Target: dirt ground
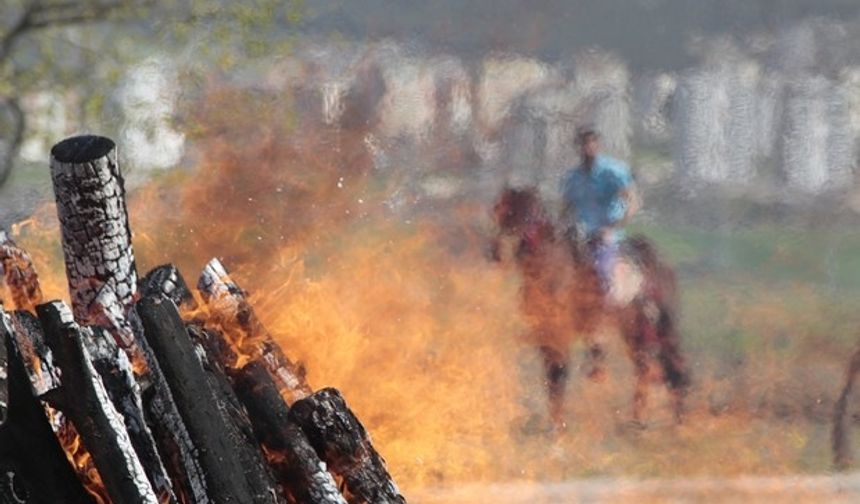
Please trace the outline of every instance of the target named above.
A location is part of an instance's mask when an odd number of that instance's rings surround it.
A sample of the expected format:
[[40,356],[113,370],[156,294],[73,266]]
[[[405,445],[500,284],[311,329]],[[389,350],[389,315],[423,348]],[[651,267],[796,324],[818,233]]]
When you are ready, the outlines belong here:
[[860,501],[860,472],[844,475],[714,478],[666,479],[629,479],[597,478],[545,484],[529,482],[518,483],[461,485],[454,487],[426,488],[407,496],[411,502],[422,504],[494,503],[505,504],[584,503],[725,503],[733,502],[764,503],[797,503],[806,502],[851,503]]

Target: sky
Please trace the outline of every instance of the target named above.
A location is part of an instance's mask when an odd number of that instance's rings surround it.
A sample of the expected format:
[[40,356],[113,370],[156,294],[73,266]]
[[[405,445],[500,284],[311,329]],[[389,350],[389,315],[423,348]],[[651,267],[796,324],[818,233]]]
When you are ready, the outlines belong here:
[[391,37],[416,41],[463,55],[478,55],[491,51],[510,51],[552,60],[586,47],[596,46],[615,51],[628,61],[634,69],[676,69],[686,67],[694,58],[687,50],[688,42],[697,36],[727,33],[743,34],[788,25],[806,17],[822,16],[846,20],[860,17],[860,0],[513,0],[317,0],[307,4],[311,10],[303,29],[311,32],[338,33],[351,38],[374,38]]

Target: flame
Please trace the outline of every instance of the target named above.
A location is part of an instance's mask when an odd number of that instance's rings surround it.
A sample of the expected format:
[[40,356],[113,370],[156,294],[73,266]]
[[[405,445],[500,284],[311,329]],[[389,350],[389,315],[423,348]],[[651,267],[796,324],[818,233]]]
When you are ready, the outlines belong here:
[[[217,87],[190,111],[187,120],[196,151],[195,166],[165,174],[130,192],[129,211],[136,257],[141,271],[172,261],[193,287],[197,273],[212,256],[220,257],[239,285],[248,290],[256,315],[288,356],[305,364],[312,387],[337,386],[367,428],[403,492],[441,484],[480,481],[565,479],[591,473],[607,474],[702,473],[738,474],[764,466],[784,472],[791,458],[780,436],[761,436],[754,451],[746,440],[732,433],[749,430],[751,419],[694,413],[687,426],[632,439],[615,431],[627,416],[631,392],[630,367],[618,338],[609,339],[613,366],[607,384],[587,384],[575,361],[569,390],[571,433],[560,440],[546,435],[546,396],[538,351],[522,336],[528,327],[519,305],[520,278],[516,270],[486,261],[483,246],[490,229],[489,202],[458,200],[425,205],[411,193],[409,177],[378,171],[367,148],[368,125],[334,131],[323,127],[298,128],[288,100],[274,100]],[[20,244],[31,253],[42,278],[46,298],[68,298],[54,210],[51,205],[18,230]],[[226,330],[242,363],[255,356],[257,343],[239,328]],[[184,317],[216,320],[199,297],[197,310],[185,310]],[[735,442],[714,443],[716,431]],[[655,388],[652,404],[665,400]]]
[[49,408],[53,422],[57,427],[56,434],[67,457],[87,492],[92,496],[97,504],[110,504],[105,485],[88,450],[84,447],[79,434],[72,423],[61,414]]
[[[129,211],[136,257],[140,270],[173,261],[192,286],[203,265],[213,256],[221,258],[238,284],[250,292],[249,300],[260,320],[288,356],[305,364],[312,387],[337,386],[369,431],[398,484],[407,489],[445,482],[549,475],[552,464],[544,463],[546,438],[523,435],[521,426],[533,412],[542,410],[543,391],[535,352],[518,337],[526,328],[519,311],[517,274],[483,259],[483,239],[489,225],[485,204],[466,200],[427,210],[397,207],[392,201],[416,201],[413,197],[400,198],[405,180],[375,171],[362,128],[338,130],[294,128],[287,103],[275,102],[262,111],[253,99],[231,90],[215,89],[190,117],[197,129],[198,164],[191,170],[175,170],[130,193]],[[47,297],[68,298],[53,206],[46,208],[21,230],[17,241],[33,255]],[[255,356],[257,343],[241,330],[227,330],[242,363]],[[215,320],[199,297],[197,311],[185,311],[184,316]],[[224,114],[224,110],[254,110],[248,114]]]

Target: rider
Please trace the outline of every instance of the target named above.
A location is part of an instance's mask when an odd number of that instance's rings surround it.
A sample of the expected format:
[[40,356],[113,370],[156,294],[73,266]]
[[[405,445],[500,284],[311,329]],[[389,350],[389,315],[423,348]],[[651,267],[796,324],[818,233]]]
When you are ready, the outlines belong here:
[[629,168],[622,162],[600,153],[599,132],[590,127],[580,129],[576,135],[581,157],[580,165],[570,170],[563,179],[563,217],[571,232],[576,233],[575,239],[585,239],[591,252],[604,294],[608,294],[613,284],[613,275],[622,236],[622,228],[639,208],[640,202]]

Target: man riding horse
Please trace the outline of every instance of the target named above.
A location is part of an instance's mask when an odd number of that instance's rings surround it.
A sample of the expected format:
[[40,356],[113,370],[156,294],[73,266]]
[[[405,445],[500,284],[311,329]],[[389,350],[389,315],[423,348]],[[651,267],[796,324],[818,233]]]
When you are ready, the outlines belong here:
[[543,204],[536,188],[505,188],[492,209],[499,231],[491,243],[492,258],[501,260],[502,239],[516,239],[515,259],[522,277],[521,308],[530,330],[523,336],[542,354],[550,418],[556,430],[563,431],[566,425],[565,399],[570,360],[570,347],[574,340],[582,338],[588,346],[592,369],[588,376],[599,380],[604,376],[602,347],[596,340],[596,334],[604,324],[618,328],[634,366],[635,390],[633,401],[633,419],[638,423],[643,417],[653,362],[660,366],[663,380],[670,392],[676,418],[680,421],[690,376],[681,351],[676,316],[677,307],[676,284],[672,270],[660,260],[654,247],[644,236],[623,237],[621,228],[640,207],[630,170],[621,162],[600,154],[598,133],[592,129],[584,129],[577,136],[583,162],[566,175],[563,186],[564,209],[560,234]]
[[622,227],[639,210],[640,202],[630,171],[624,163],[600,153],[599,133],[590,127],[579,130],[577,137],[582,163],[568,172],[562,182],[563,207],[562,222],[568,227],[567,234],[573,244],[585,243],[595,266],[604,294],[611,299],[616,280],[615,271],[618,263],[620,243],[623,237]]

